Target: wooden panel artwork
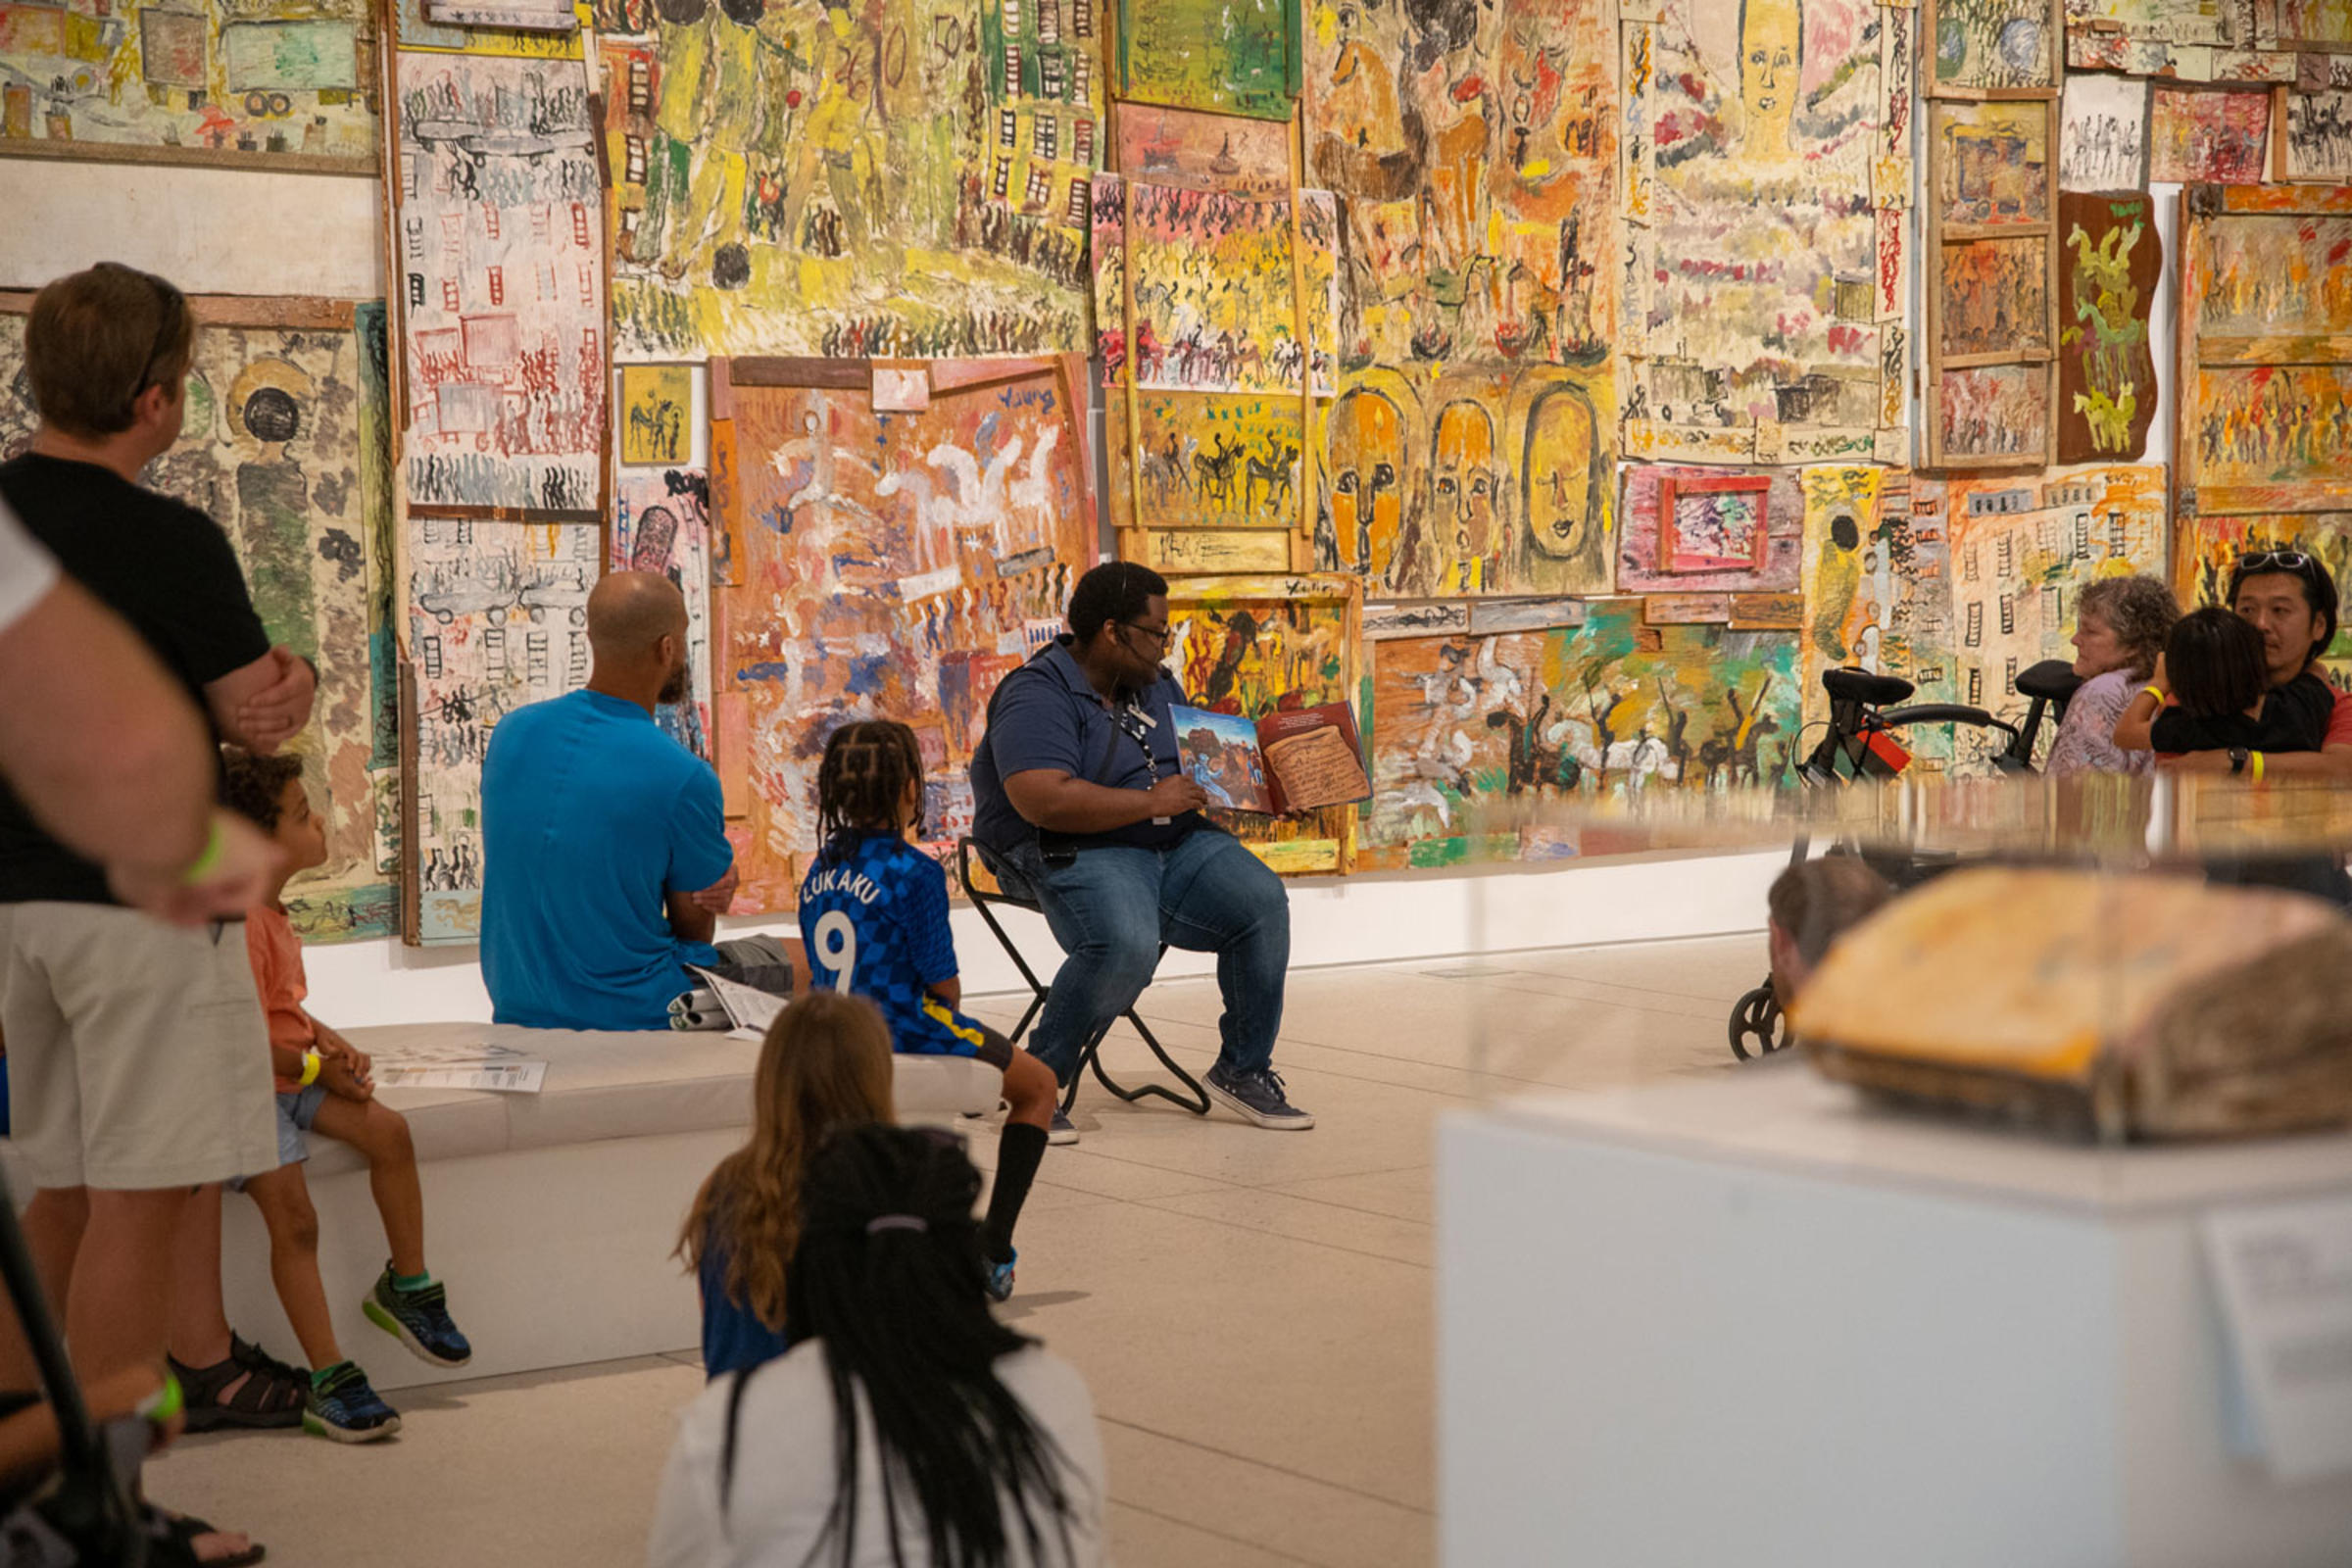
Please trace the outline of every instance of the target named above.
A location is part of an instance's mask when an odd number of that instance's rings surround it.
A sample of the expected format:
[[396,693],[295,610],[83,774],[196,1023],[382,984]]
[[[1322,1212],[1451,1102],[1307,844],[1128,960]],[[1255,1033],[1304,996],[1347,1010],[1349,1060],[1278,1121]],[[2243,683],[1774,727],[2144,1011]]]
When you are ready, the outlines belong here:
[[2352,189],[2339,185],[2247,186],[2194,185],[2182,193],[2175,584],[2184,600],[2217,598],[2230,559],[2241,546],[2291,545],[2322,552],[2341,545],[2352,503]]
[[1998,101],[1933,100],[1929,106],[1929,277],[1926,291],[1928,467],[1953,469],[2041,466],[2051,461],[2056,433],[2057,168],[2055,94]]

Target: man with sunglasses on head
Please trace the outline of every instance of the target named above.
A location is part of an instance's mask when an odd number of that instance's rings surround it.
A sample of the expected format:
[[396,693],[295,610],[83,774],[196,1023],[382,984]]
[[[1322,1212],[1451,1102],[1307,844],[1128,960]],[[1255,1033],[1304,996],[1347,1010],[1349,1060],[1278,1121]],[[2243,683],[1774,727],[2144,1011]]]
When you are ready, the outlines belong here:
[[[1028,1045],[1066,1087],[1079,1068],[1085,1048],[1131,1006],[1153,976],[1161,944],[1215,955],[1224,1006],[1221,1054],[1203,1083],[1215,1100],[1262,1128],[1310,1129],[1314,1117],[1291,1103],[1270,1059],[1282,1016],[1289,945],[1287,894],[1278,877],[1234,838],[1200,815],[1205,792],[1179,769],[1172,708],[1189,700],[1163,664],[1170,633],[1166,581],[1141,564],[1113,562],[1082,576],[1067,606],[1068,631],[999,685],[971,769],[976,808],[974,837],[1028,883],[1066,956]],[[1075,1143],[1076,1130],[1056,1111],[1051,1141]]]
[[[64,1314],[77,1368],[86,1379],[162,1361],[172,1288],[173,1237],[191,1211],[191,1190],[278,1163],[266,1033],[243,937],[234,926],[169,927],[122,905],[102,868],[57,840],[11,791],[0,787],[0,1029],[5,1031],[15,1148],[36,1194],[24,1215],[25,1237]],[[141,487],[141,472],[180,435],[196,325],[188,301],[167,280],[106,263],[50,284],[36,296],[25,329],[25,372],[40,419],[28,453],[0,466],[0,500],[76,584],[129,625],[221,739],[261,754],[276,750],[309,722],[317,678],[310,664],[268,638],[223,530],[203,513]],[[201,881],[225,849],[213,843],[181,874]]]
[[[2270,686],[2282,686],[2314,667],[2335,638],[2339,616],[2339,590],[2321,559],[2307,551],[2281,549],[2247,552],[2233,563],[2225,603],[2262,634]],[[2352,782],[2352,697],[2338,691],[2322,751],[2263,757],[2264,778],[2318,779]],[[2159,760],[2159,766],[2170,770],[2214,773],[2248,772],[2253,759],[2222,750]]]

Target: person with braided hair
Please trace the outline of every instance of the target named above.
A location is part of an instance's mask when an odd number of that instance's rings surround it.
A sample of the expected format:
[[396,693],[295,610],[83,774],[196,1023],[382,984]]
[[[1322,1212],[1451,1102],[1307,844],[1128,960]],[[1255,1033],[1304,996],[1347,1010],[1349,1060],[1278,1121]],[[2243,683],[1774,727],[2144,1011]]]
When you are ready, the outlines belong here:
[[982,1242],[988,1293],[998,1301],[1010,1298],[1014,1276],[1013,1230],[1048,1143],[1057,1093],[1053,1071],[989,1027],[959,1012],[960,983],[950,921],[947,874],[939,862],[907,840],[922,815],[922,761],[914,734],[904,722],[869,720],[847,723],[829,737],[818,771],[819,849],[800,889],[799,919],[815,985],[867,998],[881,1008],[898,1054],[970,1055],[1002,1071],[1006,1111]]
[[871,1124],[841,1129],[811,1158],[801,1189],[801,1223],[785,1289],[787,1353],[712,1382],[683,1413],[662,1480],[647,1553],[648,1568],[1095,1568],[1103,1561],[1107,1478],[1102,1436],[1087,1386],[1074,1367],[992,1315],[979,1282],[978,1174],[953,1139],[932,1132]]

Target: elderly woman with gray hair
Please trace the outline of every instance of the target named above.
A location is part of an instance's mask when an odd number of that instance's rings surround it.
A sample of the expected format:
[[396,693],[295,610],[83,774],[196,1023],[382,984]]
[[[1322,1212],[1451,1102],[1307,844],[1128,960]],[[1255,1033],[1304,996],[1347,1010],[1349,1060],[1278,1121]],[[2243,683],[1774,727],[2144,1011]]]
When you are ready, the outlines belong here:
[[2112,740],[2116,722],[2134,695],[2150,678],[2172,627],[2180,612],[2169,587],[2152,577],[2133,576],[2100,579],[2083,588],[2078,600],[2075,673],[2086,680],[2071,701],[2042,769],[2053,779],[2087,771],[2145,774],[2153,767],[2153,753],[2123,751]]

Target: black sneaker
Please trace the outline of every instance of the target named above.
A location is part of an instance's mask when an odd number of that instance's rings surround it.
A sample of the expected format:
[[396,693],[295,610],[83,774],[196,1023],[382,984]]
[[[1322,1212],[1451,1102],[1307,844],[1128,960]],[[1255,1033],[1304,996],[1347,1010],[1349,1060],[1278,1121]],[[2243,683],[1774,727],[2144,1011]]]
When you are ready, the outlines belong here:
[[401,1291],[389,1263],[361,1308],[369,1320],[392,1335],[421,1360],[443,1367],[461,1367],[470,1361],[470,1345],[458,1329],[447,1310],[445,1287],[438,1281],[416,1291]]
[[1270,1068],[1250,1074],[1234,1073],[1221,1063],[1213,1067],[1201,1082],[1211,1098],[1260,1127],[1281,1130],[1307,1130],[1314,1126],[1315,1117],[1288,1102],[1281,1077]]
[[401,1429],[401,1416],[372,1390],[365,1374],[355,1363],[347,1360],[313,1376],[303,1421],[306,1432],[343,1444],[368,1443],[395,1436]]

